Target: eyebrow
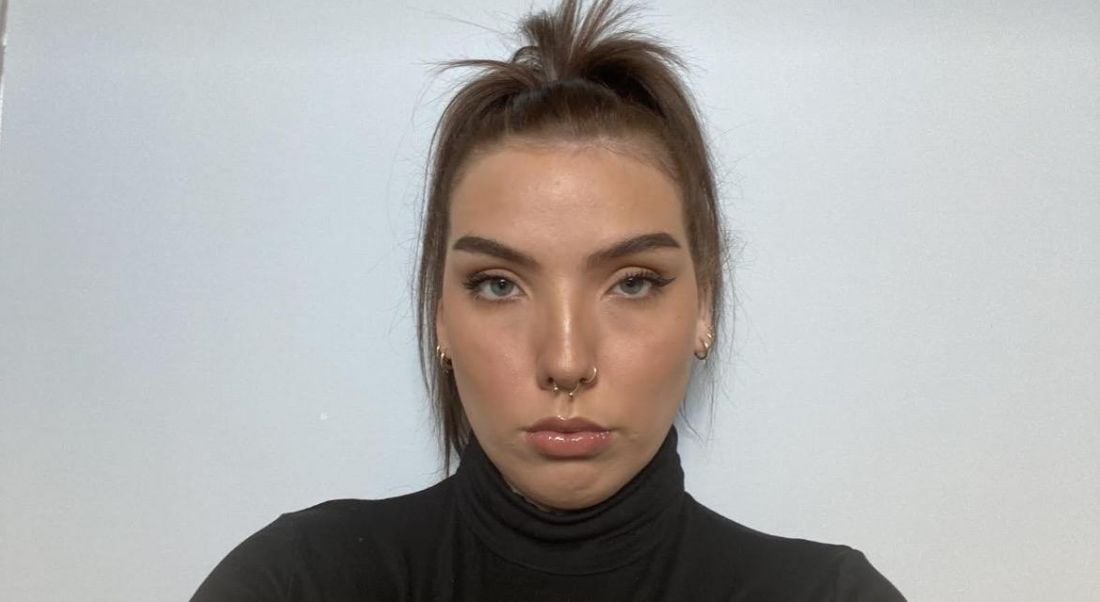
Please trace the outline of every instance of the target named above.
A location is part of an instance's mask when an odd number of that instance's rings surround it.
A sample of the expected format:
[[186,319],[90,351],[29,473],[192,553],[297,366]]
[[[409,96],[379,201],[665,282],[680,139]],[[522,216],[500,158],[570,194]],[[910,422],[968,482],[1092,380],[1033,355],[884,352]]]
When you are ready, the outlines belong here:
[[[663,232],[655,232],[629,238],[592,253],[585,260],[586,268],[593,268],[610,261],[635,254],[658,249],[678,249],[682,247],[670,234]],[[528,268],[538,268],[539,264],[533,257],[493,239],[469,235],[459,238],[452,246],[452,250],[488,255]]]

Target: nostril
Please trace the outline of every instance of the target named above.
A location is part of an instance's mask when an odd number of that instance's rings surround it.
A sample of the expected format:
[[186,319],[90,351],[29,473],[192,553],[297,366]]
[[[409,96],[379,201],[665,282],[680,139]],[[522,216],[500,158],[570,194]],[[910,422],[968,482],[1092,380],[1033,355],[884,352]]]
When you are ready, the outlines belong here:
[[546,382],[550,385],[550,389],[556,394],[562,392],[567,393],[571,399],[583,388],[591,386],[595,381],[598,376],[598,369],[593,366],[591,375],[579,378],[574,381],[575,386],[571,387],[565,386],[560,386],[558,382],[552,377],[548,378]]

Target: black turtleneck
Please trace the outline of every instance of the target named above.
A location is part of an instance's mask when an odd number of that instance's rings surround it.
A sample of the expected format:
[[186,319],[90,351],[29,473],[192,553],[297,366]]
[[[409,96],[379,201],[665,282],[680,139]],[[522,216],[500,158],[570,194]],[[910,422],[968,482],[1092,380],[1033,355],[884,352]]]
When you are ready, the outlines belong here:
[[471,440],[454,475],[423,491],[383,500],[336,500],[282,516],[244,541],[221,562],[199,588],[191,602],[306,601],[692,601],[894,601],[905,599],[858,551],[848,547],[780,537],[755,531],[714,513],[685,493],[675,431],[673,427],[651,462],[611,498],[584,510],[561,512],[542,511],[511,490],[475,439]]

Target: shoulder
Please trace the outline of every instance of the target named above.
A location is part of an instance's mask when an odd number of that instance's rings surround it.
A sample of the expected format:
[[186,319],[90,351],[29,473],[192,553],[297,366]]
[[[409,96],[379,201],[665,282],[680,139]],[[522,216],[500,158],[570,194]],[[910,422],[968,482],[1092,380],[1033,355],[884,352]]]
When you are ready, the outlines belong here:
[[[305,509],[283,514],[236,546],[213,570],[196,592],[192,602],[204,602],[299,599],[310,584],[361,582],[369,577],[371,582],[384,583],[386,576],[402,572],[403,568],[394,564],[408,557],[407,550],[430,544],[432,536],[443,528],[449,514],[446,510],[451,498],[451,480],[447,479],[423,490],[400,496],[376,500],[350,499],[331,500]],[[308,591],[306,597],[330,597],[341,592]],[[350,575],[349,571],[370,570],[374,575]]]
[[451,502],[451,481],[448,479],[420,491],[399,496],[381,499],[344,499],[332,500],[301,510],[284,514],[276,521],[293,532],[300,545],[359,537],[383,541],[390,534],[406,539],[412,534],[425,530],[432,522],[445,520],[447,507]]
[[716,563],[724,570],[733,572],[744,590],[751,593],[747,599],[878,601],[893,602],[905,599],[870,563],[862,552],[846,545],[820,542],[765,533],[722,516],[688,496],[687,524],[690,535],[699,545],[699,551],[705,554],[707,564]]

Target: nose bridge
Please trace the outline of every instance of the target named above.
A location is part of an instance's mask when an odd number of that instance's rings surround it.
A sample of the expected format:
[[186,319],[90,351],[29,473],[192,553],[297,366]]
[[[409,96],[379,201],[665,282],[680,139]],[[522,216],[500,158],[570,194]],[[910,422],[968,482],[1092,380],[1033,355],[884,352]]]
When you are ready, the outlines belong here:
[[571,386],[590,372],[594,361],[594,342],[592,317],[593,309],[580,293],[567,287],[561,287],[550,296],[540,311],[538,332],[536,338],[539,382],[544,387],[560,386]]

